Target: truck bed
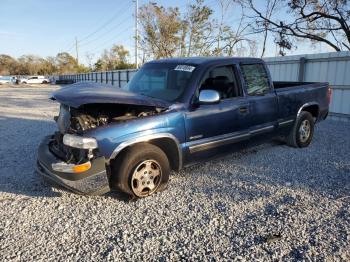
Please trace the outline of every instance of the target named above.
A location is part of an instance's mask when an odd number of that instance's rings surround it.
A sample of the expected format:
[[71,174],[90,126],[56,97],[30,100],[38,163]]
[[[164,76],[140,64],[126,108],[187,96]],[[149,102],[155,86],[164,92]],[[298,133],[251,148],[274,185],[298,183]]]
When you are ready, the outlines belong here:
[[274,81],[273,84],[278,98],[279,110],[279,117],[283,119],[291,115],[296,115],[298,111],[301,108],[306,105],[310,106],[314,106],[313,110],[318,117],[318,120],[322,120],[326,117],[328,110],[328,90],[329,84],[325,82],[326,83],[308,82],[302,82]]
[[314,82],[305,82],[289,81],[273,81],[274,89],[287,88],[289,87],[302,86],[314,84],[317,84]]

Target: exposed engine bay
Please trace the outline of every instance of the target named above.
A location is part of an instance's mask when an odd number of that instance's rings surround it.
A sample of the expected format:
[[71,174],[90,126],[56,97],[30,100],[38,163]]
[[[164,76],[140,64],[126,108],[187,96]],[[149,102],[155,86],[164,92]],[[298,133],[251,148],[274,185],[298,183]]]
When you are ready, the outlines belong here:
[[163,112],[165,108],[152,107],[148,106],[115,104],[90,104],[79,107],[78,109],[69,107],[61,104],[59,116],[55,117],[55,121],[57,122],[59,130],[61,134],[70,133],[82,133],[85,131],[112,123],[118,123],[154,115]]
[[64,134],[82,134],[86,131],[113,123],[120,123],[150,116],[161,113],[167,109],[165,108],[161,108],[148,106],[115,104],[89,104],[76,108],[71,107],[61,104],[59,115],[55,117],[59,131],[55,133],[49,147],[52,153],[67,163],[82,163],[92,158],[96,154],[95,150],[87,150],[70,147],[63,144],[63,138]]

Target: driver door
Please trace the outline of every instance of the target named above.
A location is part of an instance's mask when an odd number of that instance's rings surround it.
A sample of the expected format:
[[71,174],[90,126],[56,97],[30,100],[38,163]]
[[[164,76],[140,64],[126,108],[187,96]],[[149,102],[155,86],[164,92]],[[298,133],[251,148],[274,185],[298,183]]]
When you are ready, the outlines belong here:
[[186,134],[188,150],[189,162],[198,156],[200,157],[218,153],[226,146],[231,146],[235,143],[249,138],[249,103],[243,95],[239,80],[234,65],[216,67],[209,69],[203,78],[200,85],[199,92],[206,89],[217,91],[220,95],[221,99],[218,103],[210,104],[198,104],[193,110],[186,113]]

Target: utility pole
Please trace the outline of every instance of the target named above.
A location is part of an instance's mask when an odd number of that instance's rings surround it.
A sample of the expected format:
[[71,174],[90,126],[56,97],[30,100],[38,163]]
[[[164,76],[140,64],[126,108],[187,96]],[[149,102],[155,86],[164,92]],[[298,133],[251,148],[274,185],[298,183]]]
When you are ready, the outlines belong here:
[[135,64],[137,70],[138,68],[138,0],[135,0]]
[[77,64],[79,64],[79,60],[78,49],[78,41],[76,36],[75,38],[75,42],[76,52],[76,56]]

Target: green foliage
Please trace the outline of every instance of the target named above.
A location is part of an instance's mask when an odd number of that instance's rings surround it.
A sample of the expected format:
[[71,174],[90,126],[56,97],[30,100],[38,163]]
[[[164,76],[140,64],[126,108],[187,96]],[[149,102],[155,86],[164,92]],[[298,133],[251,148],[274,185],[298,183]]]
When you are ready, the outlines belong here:
[[111,49],[107,49],[103,52],[102,56],[98,59],[94,66],[94,71],[106,71],[122,69],[126,69],[135,68],[135,65],[128,63],[129,52],[124,46],[120,45],[114,45]]
[[[213,55],[218,56],[227,55],[242,54],[243,46],[247,46],[246,50],[256,48],[252,41],[243,35],[244,29],[241,22],[235,30],[231,25],[224,24],[223,17],[230,4],[237,4],[235,1],[219,0],[221,7],[221,22],[213,17],[214,11],[208,6],[206,6],[203,0],[197,0],[192,4],[188,5],[185,13],[180,13],[179,8],[175,7],[170,7],[166,8],[155,3],[149,3],[142,6],[139,11],[139,21],[141,25],[141,47],[143,51],[143,60],[164,58],[178,56],[208,56]],[[239,44],[242,52],[239,52]],[[251,54],[255,53],[250,50]]]
[[12,74],[17,71],[18,63],[15,59],[10,56],[4,54],[0,54],[0,75],[7,75]]
[[149,52],[151,52],[156,59],[163,57],[170,57],[174,56],[178,48],[181,44],[183,45],[183,34],[186,30],[187,26],[180,17],[180,13],[178,8],[165,8],[154,3],[150,3],[141,7],[139,11],[139,20],[143,29],[143,34],[141,40],[141,45]]
[[10,56],[4,54],[0,55],[0,75],[49,75],[55,74],[76,73],[80,73],[87,72],[90,70],[83,65],[77,63],[76,59],[68,53],[64,52],[62,53],[58,53],[56,57],[47,57],[46,59],[38,56],[32,55],[24,55],[16,59]]

